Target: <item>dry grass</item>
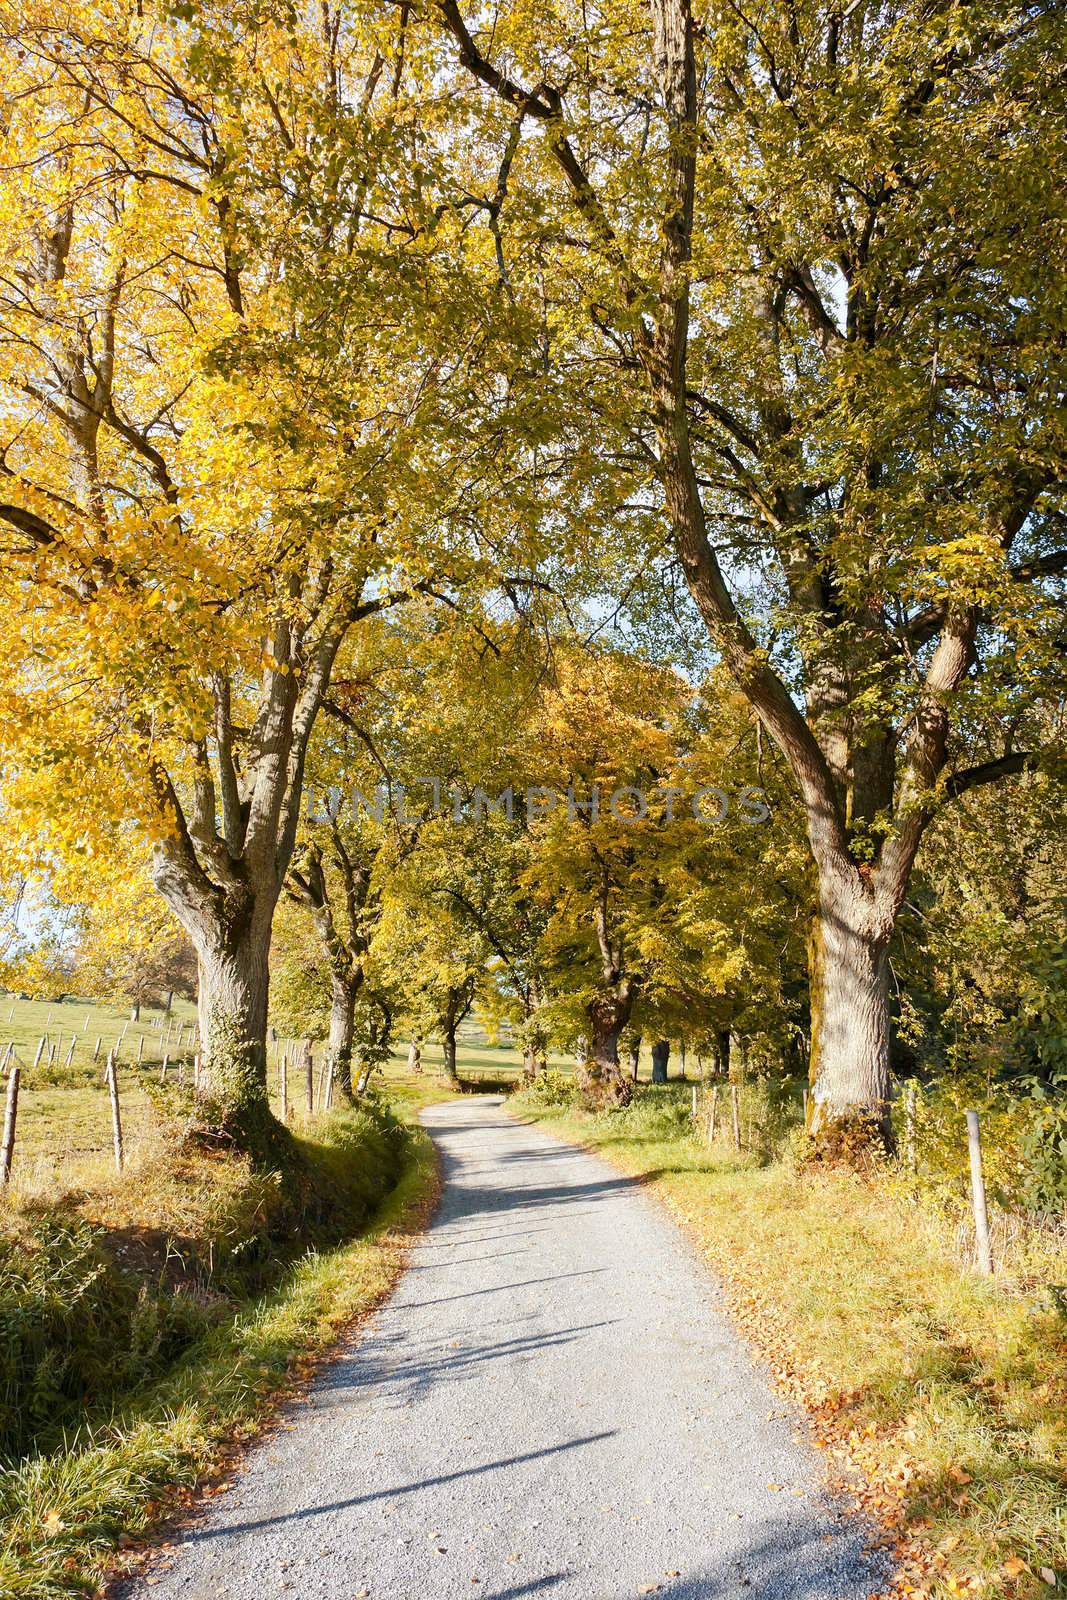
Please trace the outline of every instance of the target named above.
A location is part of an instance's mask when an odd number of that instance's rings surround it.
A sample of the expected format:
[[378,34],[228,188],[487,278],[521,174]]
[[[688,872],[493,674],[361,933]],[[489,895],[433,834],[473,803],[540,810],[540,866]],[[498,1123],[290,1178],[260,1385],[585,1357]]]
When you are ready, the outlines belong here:
[[[0,997],[0,1059],[12,1042],[22,1075],[11,1192],[18,1203],[52,1203],[65,1192],[114,1193],[134,1189],[155,1172],[159,1152],[157,1123],[148,1091],[158,1082],[164,1054],[169,1055],[168,1082],[176,1084],[179,1063],[184,1063],[185,1084],[191,1085],[193,1049],[190,1041],[195,1012],[189,1002],[176,1001],[171,1018],[147,1007],[133,1023],[128,1009],[72,999],[64,1001],[22,1001]],[[423,1049],[424,1074],[414,1079],[406,1071],[406,1044],[403,1040],[373,1082],[401,1105],[422,1104],[451,1094],[444,1081],[441,1045],[429,1042]],[[473,1022],[461,1028],[457,1065],[463,1082],[474,1087],[489,1081],[516,1083],[522,1072],[521,1054],[506,1043],[493,1044]],[[118,1079],[127,1161],[126,1183],[115,1182],[110,1103],[102,1074],[109,1049],[119,1048]],[[288,1086],[289,1122],[297,1134],[313,1138],[320,1113],[307,1114],[303,1071],[290,1069]],[[281,1109],[281,1058],[297,1041],[281,1037],[271,1042],[268,1053],[268,1089],[276,1115]],[[41,1037],[59,1045],[59,1059],[50,1068],[47,1050],[35,1071],[33,1063]],[[167,1021],[185,1024],[184,1049],[166,1041]],[[323,1048],[319,1043],[313,1051],[315,1084],[317,1088]],[[564,1058],[553,1058],[554,1064],[568,1070]],[[66,1060],[72,1040],[75,1050],[69,1066]]]
[[[399,1272],[411,1231],[420,1226],[435,1188],[435,1164],[428,1138],[415,1128],[403,1135],[400,1178],[367,1232],[334,1247],[313,1249],[306,1235],[295,1239],[288,1260],[275,1258],[268,1292],[241,1296],[239,1274],[205,1311],[205,1331],[161,1374],[82,1407],[69,1438],[39,1443],[36,1452],[11,1461],[0,1477],[0,1593],[4,1600],[49,1600],[93,1590],[112,1561],[119,1535],[134,1539],[182,1502],[232,1444],[258,1431],[275,1403],[333,1343],[340,1329],[378,1301]],[[145,1146],[143,1167],[110,1179],[98,1192],[67,1196],[67,1205],[108,1223],[110,1239],[134,1218],[135,1252],[150,1225],[185,1226],[197,1245],[230,1227],[253,1243],[259,1208],[270,1214],[278,1201],[269,1191],[272,1175],[250,1174],[242,1161],[184,1153],[152,1165]],[[381,1135],[363,1129],[367,1113],[347,1113],[324,1120],[317,1148],[305,1141],[305,1155],[334,1189],[345,1185],[353,1218],[382,1199],[385,1171],[373,1148]],[[34,1229],[48,1214],[39,1201],[21,1209],[9,1199],[6,1231],[24,1234],[28,1251],[39,1246]],[[179,1288],[185,1298],[193,1286],[184,1277]]]
[[1012,1270],[991,1283],[960,1266],[956,1222],[878,1178],[800,1171],[783,1162],[762,1166],[721,1146],[712,1151],[691,1135],[684,1097],[674,1087],[646,1093],[622,1116],[590,1118],[566,1109],[545,1111],[521,1096],[514,1104],[640,1176],[683,1220],[723,1282],[742,1330],[766,1358],[779,1385],[807,1405],[828,1458],[861,1471],[864,1500],[899,1541],[900,1595],[1008,1597],[1053,1594],[1041,1575],[1067,1580],[1067,1329],[1061,1297],[1067,1277],[1062,1231],[998,1223],[998,1242]]

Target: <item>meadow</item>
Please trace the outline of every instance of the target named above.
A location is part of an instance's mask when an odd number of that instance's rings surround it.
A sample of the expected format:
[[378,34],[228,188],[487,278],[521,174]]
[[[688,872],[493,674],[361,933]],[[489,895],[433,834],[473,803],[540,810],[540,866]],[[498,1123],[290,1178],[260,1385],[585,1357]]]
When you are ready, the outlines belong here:
[[[136,1170],[152,1159],[158,1139],[158,1123],[151,1110],[166,1058],[165,1086],[191,1088],[193,1083],[195,1006],[176,998],[169,1012],[143,1005],[135,1021],[129,1006],[109,1005],[71,995],[63,1000],[28,1000],[11,995],[0,998],[0,1056],[20,1065],[20,1083],[14,1155],[8,1198],[41,1198],[65,1190],[96,1191],[110,1187],[115,1165],[111,1108],[105,1073],[109,1052],[116,1051],[126,1166]],[[521,1054],[508,1042],[493,1042],[477,1023],[464,1023],[458,1032],[457,1067],[466,1088],[511,1087],[522,1077]],[[423,1103],[445,1093],[441,1044],[430,1040],[423,1046],[423,1075],[413,1078],[407,1071],[407,1040],[400,1040],[372,1081],[399,1103]],[[320,1114],[321,1073],[325,1047],[320,1040],[312,1048],[315,1111],[308,1115],[303,1059],[287,1070],[288,1124],[298,1131],[309,1131]],[[272,1109],[281,1114],[281,1066],[284,1053],[295,1063],[303,1041],[277,1035],[268,1045],[268,1083]],[[559,1072],[573,1070],[568,1057],[553,1055],[550,1063]]]

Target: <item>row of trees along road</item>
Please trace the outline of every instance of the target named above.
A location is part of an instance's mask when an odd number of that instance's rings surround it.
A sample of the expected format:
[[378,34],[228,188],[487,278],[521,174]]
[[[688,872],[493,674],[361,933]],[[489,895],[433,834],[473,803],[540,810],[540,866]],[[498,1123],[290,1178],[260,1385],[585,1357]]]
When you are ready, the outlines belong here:
[[[455,1027],[476,997],[483,1016],[507,1022],[521,1043],[528,1073],[543,1070],[548,1043],[587,1045],[582,1077],[591,1103],[623,1105],[632,1093],[632,1073],[620,1065],[620,1048],[639,1034],[715,1042],[739,1028],[748,1038],[765,1033],[780,1058],[801,1034],[804,912],[810,892],[784,767],[741,697],[714,673],[702,689],[631,652],[549,635],[488,619],[478,634],[452,628],[443,639],[432,619],[412,614],[381,627],[384,637],[351,676],[335,681],[315,765],[324,782],[313,789],[290,875],[290,903],[302,915],[282,917],[276,990],[288,1028],[321,1027],[323,995],[331,993],[329,1045],[341,1082],[350,1083],[353,1045],[365,1069],[381,1057],[380,1018],[401,1019],[415,1038],[436,1031],[444,1041],[446,1070],[455,1075]],[[698,820],[692,802],[704,786],[724,785],[704,800]]]
[[[969,790],[1038,764],[1061,675],[1062,388],[1062,93],[1056,82],[1056,7],[764,4],[755,18],[714,4],[696,21],[685,0],[652,0],[651,8],[502,5],[490,30],[454,0],[392,10],[357,4],[248,10],[234,4],[65,6],[2,4],[0,140],[3,585],[12,626],[0,691],[8,735],[3,814],[19,867],[151,847],[154,881],[197,949],[201,1024],[219,1129],[266,1160],[285,1152],[265,1096],[268,949],[286,880],[340,960],[339,918],[327,916],[323,841],[294,859],[307,764],[333,760],[322,726],[355,716],[336,684],[405,607],[432,605],[431,655],[456,617],[488,639],[502,607],[532,632],[609,595],[666,641],[675,635],[670,573],[679,570],[721,670],[779,748],[803,813],[817,893],[810,938],[812,1125],[857,1117],[885,1128],[889,1093],[888,951],[923,835],[941,808]],[[626,858],[629,846],[592,827],[560,836],[555,872],[601,876],[576,1000],[592,1028],[591,1093],[625,1098],[617,1044],[636,994],[719,935],[695,910],[675,948],[619,939],[628,896],[654,901],[671,862]],[[542,742],[549,760],[597,771],[596,720],[615,695]],[[348,990],[369,951],[369,916],[386,916],[356,872],[348,892]],[[533,870],[516,902],[564,950],[563,897]],[[458,882],[441,893],[482,907],[482,939],[504,949],[488,907]]]
[[1062,680],[1062,619],[1042,581],[1067,569],[1062,543],[1064,230],[1056,193],[1063,181],[1062,14],[1056,5],[764,3],[755,12],[715,1],[696,18],[688,0],[654,0],[638,22],[629,6],[543,8],[518,0],[485,19],[455,0],[438,0],[471,110],[500,150],[522,137],[500,223],[513,291],[535,260],[537,292],[547,292],[536,241],[554,239],[550,288],[576,396],[587,381],[616,418],[624,411],[641,483],[654,483],[677,561],[721,659],[785,755],[802,802],[819,891],[811,941],[813,1126],[855,1114],[886,1125],[889,1095],[889,947],[922,837],[942,800],[1036,762],[1032,705]]
[[[31,854],[114,850],[129,818],[152,842],[154,880],[198,952],[200,1024],[221,1131],[266,1158],[285,1151],[266,1099],[265,1038],[271,924],[294,849],[307,752],[339,653],[354,630],[415,594],[479,584],[479,541],[491,534],[499,503],[521,517],[523,489],[509,490],[494,341],[508,331],[487,233],[469,237],[454,178],[441,174],[433,104],[418,122],[419,92],[434,70],[408,36],[404,11],[383,23],[376,7],[250,15],[229,4],[190,7],[188,16],[118,4],[67,8],[60,28],[49,5],[4,8],[0,379],[6,396],[3,466],[4,585],[19,632],[5,663],[4,709],[10,735],[7,807]],[[501,551],[512,534],[502,521],[492,542]]]

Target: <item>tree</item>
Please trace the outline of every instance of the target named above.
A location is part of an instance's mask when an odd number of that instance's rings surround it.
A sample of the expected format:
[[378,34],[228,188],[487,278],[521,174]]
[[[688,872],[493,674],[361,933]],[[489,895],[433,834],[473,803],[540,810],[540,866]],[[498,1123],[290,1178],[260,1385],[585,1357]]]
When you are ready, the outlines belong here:
[[[325,864],[323,844],[311,843],[290,870],[285,884],[292,899],[309,911],[326,959],[330,990],[329,1061],[341,1094],[350,1099],[353,1093],[352,1058],[356,1032],[356,1005],[366,977],[365,962],[369,949],[377,895],[371,893],[373,851],[354,856],[347,845],[336,818],[327,824],[328,871]],[[336,885],[341,910],[335,904],[330,877]]]
[[197,966],[195,950],[163,900],[157,895],[147,873],[108,880],[98,868],[82,891],[86,898],[74,907],[78,930],[70,982],[77,992],[100,998],[126,1001],[132,1005],[165,1004],[172,994],[195,1000],[197,991]]
[[[622,651],[580,649],[560,642],[554,654],[554,672],[525,731],[526,744],[537,751],[542,780],[558,798],[532,824],[529,863],[522,881],[539,900],[547,920],[539,958],[546,998],[544,1024],[562,1038],[582,1032],[589,1048],[579,1071],[587,1101],[594,1106],[624,1106],[632,1095],[633,1068],[620,1063],[620,1048],[629,1029],[658,1041],[671,1036],[701,1043],[711,1032],[743,1016],[751,1028],[766,1027],[768,1013],[782,1012],[783,974],[808,892],[795,841],[795,822],[773,762],[764,760],[752,714],[742,698],[713,677],[699,692],[675,674]],[[757,825],[770,817],[769,798],[776,809],[770,828]]]
[[[4,50],[3,285],[0,295],[0,378],[5,394],[0,580],[19,632],[1,691],[9,722],[8,805],[42,856],[113,846],[124,818],[135,817],[152,852],[154,882],[198,951],[200,1021],[216,1132],[270,1161],[289,1153],[266,1099],[265,1038],[270,928],[294,847],[308,745],[341,647],[352,630],[432,582],[459,583],[470,564],[472,507],[463,493],[497,448],[464,419],[475,382],[463,367],[457,315],[475,314],[482,261],[455,249],[461,222],[436,191],[430,150],[412,174],[405,11],[388,23],[358,8],[308,8],[242,25],[224,3],[183,10],[70,8],[61,30],[44,4],[0,23],[12,48]],[[72,808],[70,794],[93,789],[94,807]]]
[[910,1072],[927,1079],[947,1072],[979,1070],[987,1079],[1019,1077],[1042,1069],[1031,1018],[1055,1016],[1064,1006],[1063,939],[1067,827],[1060,789],[1046,774],[1031,774],[1005,786],[993,805],[989,794],[966,795],[936,819],[901,915],[900,935],[893,962],[898,995],[895,1020],[897,1050]]
[[[1064,106],[1055,86],[1057,8],[1050,4],[836,5],[768,0],[753,12],[714,2],[696,20],[688,0],[653,0],[646,16],[628,6],[537,8],[522,0],[468,21],[459,0],[437,0],[439,22],[454,45],[489,145],[520,139],[497,220],[513,293],[549,298],[556,362],[571,376],[573,409],[588,373],[602,401],[604,370],[613,373],[615,434],[628,418],[639,472],[653,483],[689,593],[722,660],[786,758],[802,803],[819,893],[810,951],[812,1128],[855,1117],[887,1132],[890,1085],[889,947],[923,834],[946,799],[1037,763],[1042,752],[1013,742],[1016,711],[1061,680],[1052,587],[1067,565],[1061,538],[1064,350],[1057,278],[1065,244],[1054,197],[1064,178]],[[976,725],[988,745],[980,761],[965,763]],[[590,440],[605,423],[586,407]],[[537,239],[546,247],[524,284]],[[548,240],[556,273],[546,288]]]

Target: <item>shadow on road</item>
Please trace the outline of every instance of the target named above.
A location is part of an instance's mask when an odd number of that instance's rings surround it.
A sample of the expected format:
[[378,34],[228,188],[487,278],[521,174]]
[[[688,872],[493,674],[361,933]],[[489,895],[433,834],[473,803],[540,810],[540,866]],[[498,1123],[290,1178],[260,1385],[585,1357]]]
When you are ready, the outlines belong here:
[[567,1279],[591,1277],[607,1269],[601,1268],[591,1268],[580,1271],[555,1274],[468,1291],[459,1294],[420,1301],[398,1303],[394,1309],[404,1312],[422,1309],[429,1306],[439,1305],[553,1283],[557,1283]]
[[615,1436],[615,1430],[609,1430],[570,1440],[543,1449],[488,1462],[447,1473],[423,1478],[416,1482],[376,1490],[366,1494],[319,1504],[294,1511],[242,1523],[219,1524],[197,1528],[189,1533],[186,1543],[197,1543],[233,1535],[252,1533],[269,1527],[305,1521],[311,1518],[356,1508],[414,1493],[525,1464],[606,1440]]

